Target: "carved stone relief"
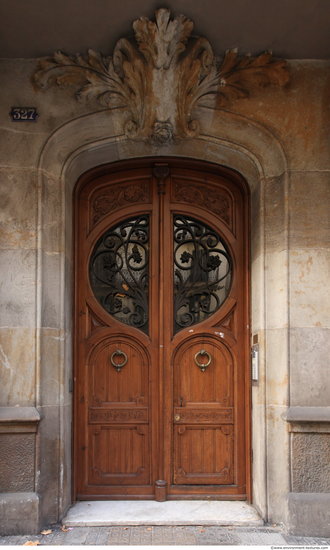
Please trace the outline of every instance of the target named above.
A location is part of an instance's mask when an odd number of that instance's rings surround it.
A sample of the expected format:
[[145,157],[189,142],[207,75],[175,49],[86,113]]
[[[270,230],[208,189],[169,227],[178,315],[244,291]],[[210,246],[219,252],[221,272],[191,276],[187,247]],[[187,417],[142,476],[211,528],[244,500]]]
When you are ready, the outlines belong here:
[[77,98],[94,99],[108,108],[125,107],[128,114],[124,129],[128,138],[149,140],[160,145],[177,138],[193,137],[199,134],[199,123],[193,110],[198,106],[208,106],[214,108],[222,108],[237,99],[249,96],[257,87],[271,85],[284,86],[288,81],[288,72],[285,60],[275,59],[267,52],[255,57],[247,55],[240,56],[236,50],[227,51],[221,60],[216,59],[209,41],[205,38],[192,36],[193,22],[183,15],[171,19],[169,9],[158,9],[155,14],[155,21],[142,17],[133,22],[135,42],[122,37],[117,43],[111,58],[89,49],[86,56],[79,55],[71,56],[58,51],[52,57],[41,60],[33,77],[34,84],[43,89],[53,85],[75,87]]

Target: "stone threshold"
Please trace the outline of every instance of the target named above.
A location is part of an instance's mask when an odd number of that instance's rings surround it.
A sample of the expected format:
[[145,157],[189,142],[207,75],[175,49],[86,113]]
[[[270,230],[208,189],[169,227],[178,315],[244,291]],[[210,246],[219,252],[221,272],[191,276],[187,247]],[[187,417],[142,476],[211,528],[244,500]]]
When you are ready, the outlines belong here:
[[173,526],[196,525],[201,526],[205,525],[224,526],[262,526],[264,522],[253,507],[245,502],[237,501],[211,501],[203,500],[155,502],[157,501],[81,501],[74,504],[69,510],[62,523],[68,527],[88,526],[92,527],[99,526],[131,526],[152,525]]

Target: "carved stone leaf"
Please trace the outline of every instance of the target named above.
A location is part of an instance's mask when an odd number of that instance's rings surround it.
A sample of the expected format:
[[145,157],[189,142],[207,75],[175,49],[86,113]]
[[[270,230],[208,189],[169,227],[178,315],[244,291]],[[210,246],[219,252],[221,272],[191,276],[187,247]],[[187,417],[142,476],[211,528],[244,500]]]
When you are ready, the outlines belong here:
[[193,23],[182,15],[171,21],[169,9],[158,9],[155,15],[156,22],[153,22],[144,17],[137,20],[133,23],[133,27],[140,51],[142,52],[147,61],[152,62],[157,69],[163,68],[168,69],[173,61],[185,50],[185,44],[193,29]]
[[236,50],[227,51],[223,60],[218,74],[219,82],[219,88],[217,94],[217,99],[216,106],[221,107],[236,99],[247,97],[257,88],[272,85],[284,86],[288,82],[289,78],[286,61],[273,59],[272,54],[265,52],[257,57],[245,56],[239,56]]
[[207,40],[203,38],[198,38],[191,49],[190,55],[183,58],[180,65],[180,73],[179,92],[178,97],[181,101],[178,105],[178,111],[180,114],[180,124],[183,129],[183,134],[192,135],[198,131],[198,122],[191,119],[193,109],[201,99],[208,95],[213,95],[217,92],[218,86],[218,76],[213,53],[211,46]]
[[211,46],[206,38],[192,38],[193,22],[181,15],[172,19],[169,9],[158,9],[154,21],[141,17],[133,23],[135,42],[122,37],[116,44],[112,58],[89,49],[86,55],[71,56],[59,51],[54,53],[53,57],[41,60],[33,77],[34,84],[42,89],[52,85],[75,87],[77,98],[93,99],[110,108],[125,107],[126,119],[123,124],[126,135],[131,138],[148,139],[159,145],[167,143],[177,137],[196,136],[199,130],[198,120],[194,119],[194,109],[198,106],[222,108],[237,99],[247,97],[261,87],[269,85],[284,86],[289,79],[286,61],[276,60],[267,52],[255,57],[238,55],[236,50],[227,51],[218,67]]
[[123,106],[126,104],[125,84],[121,80],[114,70],[112,62],[106,57],[102,57],[99,53],[89,50],[86,58],[80,55],[74,56],[69,56],[61,52],[55,52],[53,58],[49,58],[40,61],[38,68],[33,78],[35,84],[41,88],[45,88],[55,84],[59,86],[74,86],[78,88],[76,94],[77,98],[96,98],[102,103],[110,106],[118,104],[118,98]]

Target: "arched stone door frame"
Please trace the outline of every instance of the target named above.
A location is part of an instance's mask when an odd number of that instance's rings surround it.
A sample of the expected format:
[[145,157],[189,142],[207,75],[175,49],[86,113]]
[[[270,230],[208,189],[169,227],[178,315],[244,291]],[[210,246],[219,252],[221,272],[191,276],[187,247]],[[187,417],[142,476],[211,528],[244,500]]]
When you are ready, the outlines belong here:
[[[258,336],[260,348],[260,365],[259,382],[252,386],[252,500],[264,519],[286,522],[287,495],[289,491],[289,457],[288,436],[285,424],[281,417],[288,404],[288,385],[282,382],[288,379],[288,283],[287,240],[288,212],[284,205],[287,192],[287,169],[286,160],[280,143],[266,128],[244,117],[227,112],[201,112],[201,132],[198,138],[187,138],[171,144],[155,146],[146,142],[129,140],[121,134],[123,111],[119,109],[111,113],[102,111],[72,120],[55,131],[45,144],[39,162],[38,232],[37,339],[37,404],[42,418],[38,434],[37,470],[37,490],[41,497],[40,519],[45,518],[47,522],[58,521],[71,503],[72,331],[73,276],[72,201],[73,189],[79,177],[88,170],[100,165],[121,160],[146,157],[183,157],[206,161],[225,166],[239,172],[250,186],[251,200],[251,333]],[[281,448],[281,455],[275,453],[276,448]]]

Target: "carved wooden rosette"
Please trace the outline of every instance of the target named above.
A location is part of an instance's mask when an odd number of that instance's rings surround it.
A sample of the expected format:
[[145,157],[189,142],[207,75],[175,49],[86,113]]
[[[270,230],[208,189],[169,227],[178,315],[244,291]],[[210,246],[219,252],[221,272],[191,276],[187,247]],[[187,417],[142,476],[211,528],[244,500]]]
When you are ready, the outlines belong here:
[[135,42],[122,38],[116,44],[112,57],[106,57],[90,49],[85,57],[80,55],[72,56],[57,51],[52,57],[41,60],[33,77],[34,84],[41,88],[46,88],[52,85],[75,87],[77,98],[94,99],[109,108],[123,107],[128,114],[123,129],[128,138],[150,140],[159,145],[171,142],[174,138],[184,138],[199,135],[199,123],[194,112],[196,107],[205,105],[211,99],[213,108],[222,108],[233,100],[249,96],[257,87],[271,85],[284,86],[289,79],[286,61],[273,59],[271,53],[264,53],[256,57],[248,56],[239,56],[236,50],[227,51],[220,64],[216,59],[209,41],[205,38],[191,36],[194,23],[183,15],[170,20],[170,10],[160,9],[155,12],[155,22],[143,17],[133,22]]

